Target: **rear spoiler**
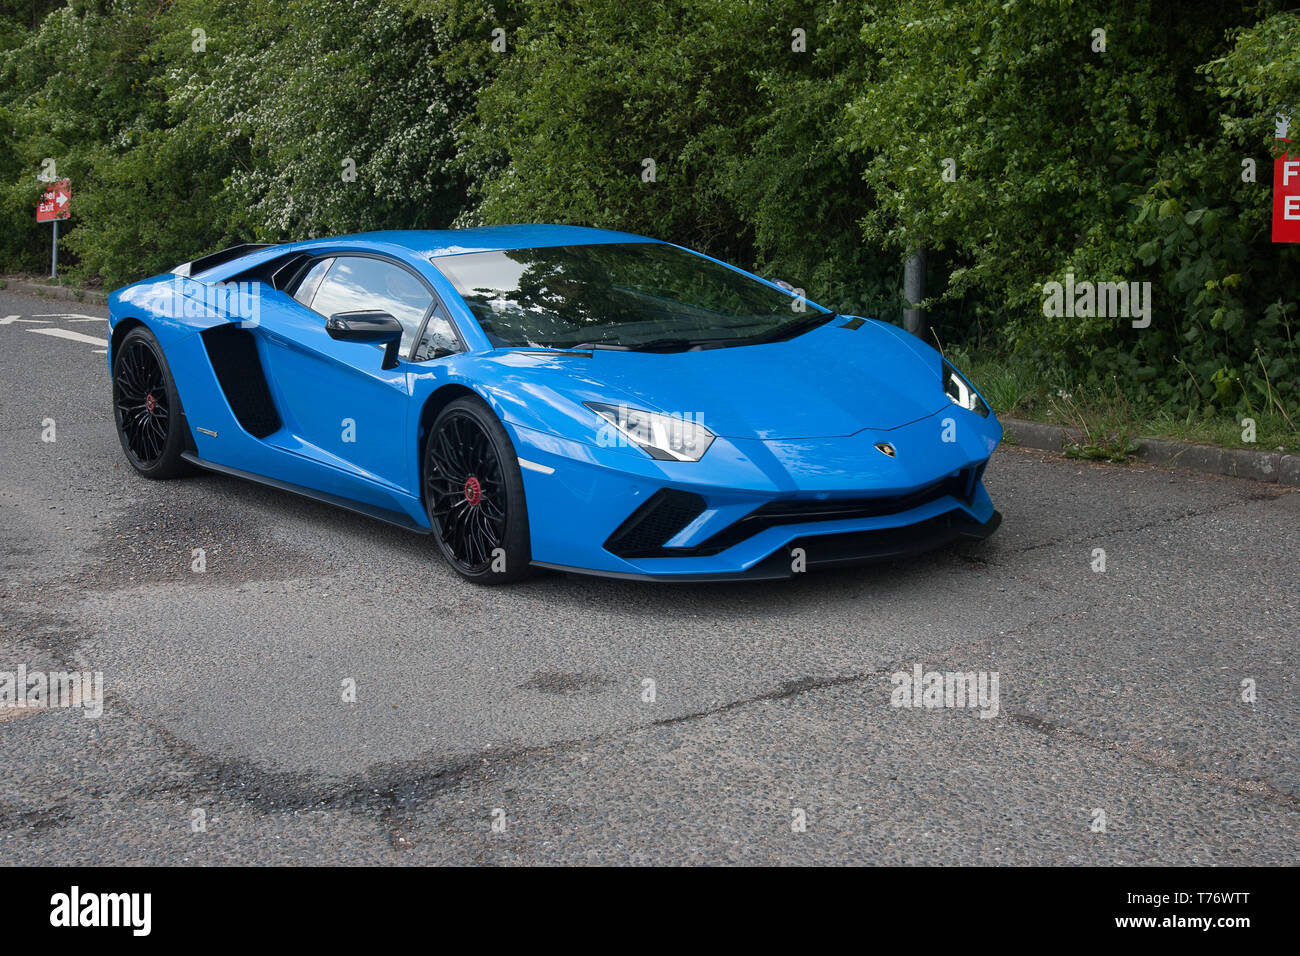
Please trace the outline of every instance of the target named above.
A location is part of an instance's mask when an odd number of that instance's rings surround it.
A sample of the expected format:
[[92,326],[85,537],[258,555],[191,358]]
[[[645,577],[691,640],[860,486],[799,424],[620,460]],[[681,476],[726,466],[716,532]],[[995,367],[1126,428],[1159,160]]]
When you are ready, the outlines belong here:
[[179,265],[171,270],[171,274],[183,277],[190,277],[204,272],[226,263],[257,251],[271,247],[271,243],[244,243],[213,253]]

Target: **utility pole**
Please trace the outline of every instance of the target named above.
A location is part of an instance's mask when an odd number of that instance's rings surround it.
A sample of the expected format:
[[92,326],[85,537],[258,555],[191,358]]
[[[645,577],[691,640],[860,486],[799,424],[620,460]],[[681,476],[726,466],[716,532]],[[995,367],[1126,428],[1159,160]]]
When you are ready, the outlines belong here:
[[924,339],[929,339],[929,333],[925,310],[918,305],[925,299],[925,248],[918,248],[906,259],[904,277],[904,295],[906,302],[904,313],[904,325],[906,330],[912,334]]

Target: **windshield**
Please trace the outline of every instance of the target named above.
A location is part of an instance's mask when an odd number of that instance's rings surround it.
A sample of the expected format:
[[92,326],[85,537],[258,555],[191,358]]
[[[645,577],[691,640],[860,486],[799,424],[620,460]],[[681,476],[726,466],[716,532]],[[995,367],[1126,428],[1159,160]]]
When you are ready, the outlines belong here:
[[647,242],[583,245],[471,253],[434,258],[435,265],[456,287],[494,346],[568,348],[583,347],[668,350],[750,344],[784,338],[826,321],[832,313],[703,257],[664,243]]

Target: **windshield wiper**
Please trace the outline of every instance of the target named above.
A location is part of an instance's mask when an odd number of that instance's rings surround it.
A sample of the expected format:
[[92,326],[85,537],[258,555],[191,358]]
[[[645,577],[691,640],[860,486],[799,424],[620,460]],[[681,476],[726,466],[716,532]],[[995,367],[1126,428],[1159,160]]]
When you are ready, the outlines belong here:
[[838,317],[839,313],[828,311],[801,316],[758,336],[711,338],[662,337],[628,344],[602,342],[581,344],[568,347],[573,350],[585,350],[596,349],[626,351],[685,351],[700,348],[710,348],[731,345],[749,345],[780,341],[820,326]]
[[679,337],[666,337],[633,343],[630,347],[634,350],[662,350],[666,351],[679,350],[686,350],[702,344],[708,340],[696,340]]
[[624,351],[688,349],[709,340],[694,340],[682,338],[662,338],[627,344],[621,343],[585,343],[571,347],[575,349],[598,349]]
[[746,344],[759,344],[786,340],[804,332],[811,330],[827,323],[838,317],[840,313],[833,311],[826,311],[799,317],[781,325],[762,335],[746,340]]

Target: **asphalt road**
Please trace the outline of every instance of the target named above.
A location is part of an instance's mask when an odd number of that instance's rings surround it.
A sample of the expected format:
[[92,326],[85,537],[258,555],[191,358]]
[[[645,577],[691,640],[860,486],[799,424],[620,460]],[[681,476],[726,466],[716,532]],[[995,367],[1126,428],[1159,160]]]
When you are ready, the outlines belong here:
[[[1090,465],[1005,447],[994,456],[987,480],[1006,522],[990,542],[900,563],[758,585],[660,586],[548,574],[507,590],[465,585],[436,556],[428,539],[277,491],[213,475],[155,484],[137,477],[123,458],[111,423],[102,308],[0,293],[0,672],[81,669],[104,674],[104,715],[89,720],[77,709],[0,708],[0,864],[33,863],[1293,863],[1300,851],[1300,687],[1300,495],[1271,485],[1145,466]],[[998,716],[985,720],[972,708],[894,708],[890,674],[923,670],[998,673]],[[205,549],[206,571],[191,570],[196,548]],[[1096,548],[1105,549],[1105,572],[1092,570]],[[347,680],[356,681],[356,703],[342,700]],[[1255,702],[1243,701],[1242,681],[1254,681]]]

